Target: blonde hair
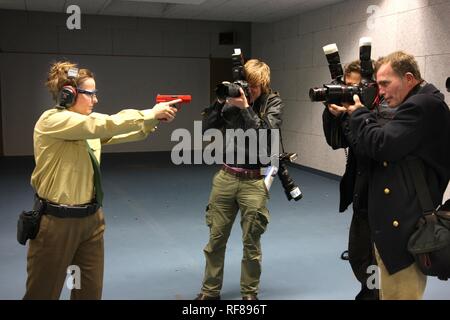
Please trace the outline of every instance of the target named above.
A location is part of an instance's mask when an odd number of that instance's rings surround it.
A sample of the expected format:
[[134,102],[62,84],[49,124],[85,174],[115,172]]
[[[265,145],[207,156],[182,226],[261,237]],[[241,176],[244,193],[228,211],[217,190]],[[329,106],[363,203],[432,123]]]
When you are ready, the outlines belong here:
[[64,85],[70,85],[76,87],[80,86],[81,84],[89,78],[93,78],[94,74],[90,70],[86,69],[79,69],[77,77],[73,78],[68,78],[68,72],[70,68],[78,68],[77,64],[73,63],[69,61],[59,61],[53,63],[50,68],[48,75],[47,81],[45,84],[49,90],[52,95],[54,100],[56,101],[59,93]]
[[376,73],[381,66],[390,63],[392,68],[395,73],[402,77],[407,73],[410,72],[417,80],[421,81],[423,80],[416,60],[415,60],[414,56],[411,55],[402,51],[398,51],[390,54],[385,57],[380,57],[376,63]]
[[257,59],[251,59],[245,63],[244,67],[246,78],[250,85],[261,85],[262,93],[270,93],[270,70],[269,66],[265,63]]

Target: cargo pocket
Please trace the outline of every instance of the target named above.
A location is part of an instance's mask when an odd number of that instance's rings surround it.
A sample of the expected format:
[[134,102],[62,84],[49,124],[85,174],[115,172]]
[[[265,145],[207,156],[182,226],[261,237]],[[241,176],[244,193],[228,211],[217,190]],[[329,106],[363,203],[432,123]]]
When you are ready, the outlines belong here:
[[206,224],[210,229],[212,226],[213,221],[212,210],[212,205],[210,204],[208,204],[206,208],[206,212],[205,217]]
[[229,223],[228,219],[222,211],[218,210],[218,209],[215,204],[211,203],[209,203],[206,208],[206,213],[205,217],[206,223],[208,227],[222,229],[223,227],[228,225]]
[[251,230],[253,235],[259,235],[263,234],[266,230],[270,219],[269,211],[265,208],[262,208],[257,210],[255,217],[252,224]]
[[220,223],[220,219],[218,219],[217,214],[218,213],[216,207],[210,203],[206,209],[206,213],[205,217],[206,223],[209,228],[209,240],[208,245],[204,248],[208,252],[212,252],[222,247],[226,244],[226,237],[223,237],[223,227]]

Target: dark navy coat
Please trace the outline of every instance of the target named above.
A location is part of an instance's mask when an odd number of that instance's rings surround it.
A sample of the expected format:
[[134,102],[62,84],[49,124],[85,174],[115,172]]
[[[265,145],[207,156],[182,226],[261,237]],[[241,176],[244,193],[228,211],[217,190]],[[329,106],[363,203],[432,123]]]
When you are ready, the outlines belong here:
[[360,108],[353,112],[350,121],[350,126],[353,133],[358,151],[366,154],[371,160],[369,164],[369,191],[368,204],[369,222],[373,239],[389,273],[393,274],[411,265],[414,260],[407,250],[407,243],[409,238],[414,231],[418,220],[422,214],[411,175],[405,165],[405,157],[416,157],[423,161],[425,168],[425,175],[434,205],[440,204],[450,176],[450,112],[443,95],[435,86],[424,82],[414,88],[398,108],[393,119],[383,126],[378,123],[374,115],[365,108]]

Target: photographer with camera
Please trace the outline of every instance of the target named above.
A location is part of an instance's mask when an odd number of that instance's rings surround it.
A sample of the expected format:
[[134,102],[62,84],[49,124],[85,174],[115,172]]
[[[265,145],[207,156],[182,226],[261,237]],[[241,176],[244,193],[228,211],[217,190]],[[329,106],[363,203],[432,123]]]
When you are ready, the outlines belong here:
[[[349,127],[347,109],[348,103],[343,103],[343,105],[327,104],[323,114],[323,128],[327,143],[335,150],[341,148],[347,148],[346,153],[347,161],[344,174],[340,182],[340,197],[339,212],[344,212],[352,202],[353,204],[353,213],[350,227],[348,245],[348,258],[354,274],[357,279],[361,284],[361,289],[354,299],[358,300],[378,300],[378,290],[367,288],[367,281],[370,275],[367,271],[369,266],[374,264],[375,259],[373,253],[373,248],[369,226],[367,211],[368,182],[367,171],[367,165],[368,159],[362,155],[357,154],[352,146],[353,140]],[[344,69],[343,81],[345,85],[349,86],[354,85],[359,85],[361,81],[361,70],[360,61],[356,60],[347,65]]]
[[[265,231],[269,220],[269,212],[267,208],[268,194],[261,171],[262,163],[249,163],[248,158],[249,147],[246,141],[245,150],[245,163],[239,163],[237,153],[242,150],[234,149],[233,162],[224,157],[224,164],[221,170],[215,174],[206,212],[206,222],[210,230],[209,241],[204,250],[206,265],[201,293],[197,296],[196,300],[212,300],[219,299],[223,281],[224,262],[226,246],[233,223],[239,210],[241,214],[241,221],[243,248],[240,285],[242,300],[257,300],[261,271],[261,260],[262,256],[260,238]],[[219,86],[217,91],[218,99],[204,111],[203,125],[204,131],[209,128],[228,129],[257,130],[266,130],[279,129],[282,121],[281,117],[284,105],[280,97],[270,89],[270,69],[268,65],[258,59],[252,59],[243,64],[242,56],[235,54],[233,58],[234,63],[233,74],[234,84],[225,83]],[[270,142],[267,148],[270,153]],[[232,93],[232,89],[238,92]]]
[[18,241],[23,244],[30,238],[27,259],[27,277],[25,299],[58,299],[71,266],[79,268],[79,287],[73,286],[70,299],[100,299],[102,294],[104,261],[104,236],[105,225],[102,207],[103,193],[99,163],[102,145],[142,140],[155,130],[159,121],[171,122],[178,111],[172,105],[180,100],[157,104],[152,109],[140,110],[127,109],[111,116],[93,112],[94,107],[98,102],[96,84],[93,73],[87,69],[78,69],[77,64],[67,61],[53,63],[48,74],[47,86],[57,104],[54,108],[47,110],[41,115],[34,128],[34,155],[36,164],[31,177],[31,184],[36,193],[34,212],[38,212],[31,231],[29,220],[23,219],[23,214],[19,220]]
[[355,147],[358,153],[362,153],[370,158],[368,170],[369,183],[368,204],[369,225],[374,243],[375,254],[380,271],[380,299],[422,299],[426,284],[426,276],[422,273],[412,255],[408,250],[408,242],[423,214],[423,210],[413,177],[414,173],[409,167],[412,162],[418,163],[424,174],[428,188],[434,208],[440,204],[450,176],[450,112],[442,94],[436,87],[423,81],[416,60],[409,54],[399,51],[382,58],[377,62],[376,79],[381,94],[390,108],[397,108],[393,118],[383,126],[379,124],[376,116],[364,107],[357,95],[353,97],[355,103],[347,108],[347,112],[350,116],[350,128],[355,139]]

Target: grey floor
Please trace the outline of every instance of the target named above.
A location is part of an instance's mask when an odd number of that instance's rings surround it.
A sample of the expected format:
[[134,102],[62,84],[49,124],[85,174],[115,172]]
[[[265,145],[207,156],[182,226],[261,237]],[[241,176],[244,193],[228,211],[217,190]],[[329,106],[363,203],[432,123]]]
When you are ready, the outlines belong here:
[[[169,156],[161,154],[107,155],[103,157],[102,168],[105,193],[104,209],[106,213],[104,299],[192,299],[199,291],[204,267],[203,248],[208,238],[208,231],[204,221],[204,213],[211,185],[211,179],[217,168],[213,166],[176,166],[168,164]],[[271,219],[267,232],[262,237],[263,257],[263,268],[259,297],[263,299],[352,299],[358,291],[358,284],[353,277],[348,262],[340,260],[339,256],[346,247],[350,213],[337,214],[338,192],[338,181],[296,168],[290,168],[291,175],[304,193],[304,198],[298,202],[288,202],[277,179],[272,187],[269,207]],[[33,191],[29,185],[29,178],[33,168],[33,160],[29,158],[10,158],[0,158],[0,299],[20,299],[24,292],[26,276],[26,247],[19,245],[16,240],[16,223],[19,212],[23,209],[29,209],[32,204]],[[224,284],[222,294],[223,299],[240,299],[239,286],[241,253],[240,228],[237,218],[227,248]],[[450,283],[429,277],[425,299],[450,299]],[[65,287],[62,296],[63,300],[68,297],[68,291]]]

